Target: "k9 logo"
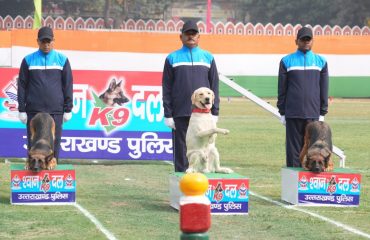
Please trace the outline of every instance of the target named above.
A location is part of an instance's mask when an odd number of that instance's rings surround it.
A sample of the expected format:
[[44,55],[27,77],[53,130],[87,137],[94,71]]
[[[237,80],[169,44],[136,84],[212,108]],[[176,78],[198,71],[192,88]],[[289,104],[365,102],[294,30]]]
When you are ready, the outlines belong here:
[[94,107],[89,121],[89,125],[91,126],[95,126],[97,122],[100,122],[102,126],[106,127],[107,126],[111,126],[118,127],[122,126],[126,124],[129,118],[130,112],[127,108],[121,107],[122,108],[110,107],[101,108],[99,107]]

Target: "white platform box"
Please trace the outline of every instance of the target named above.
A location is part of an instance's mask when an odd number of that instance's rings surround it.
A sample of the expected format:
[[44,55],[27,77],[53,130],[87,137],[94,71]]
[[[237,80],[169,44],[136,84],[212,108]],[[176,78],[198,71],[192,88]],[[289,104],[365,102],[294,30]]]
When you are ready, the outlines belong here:
[[332,206],[353,207],[359,206],[361,183],[361,175],[349,169],[341,169],[343,168],[336,169],[332,172],[313,173],[309,171],[305,171],[301,168],[290,168],[284,167],[281,172],[282,176],[282,181],[281,198],[282,200],[295,205],[308,206]]
[[[211,214],[230,215],[240,215],[248,214],[249,188],[249,179],[236,173],[226,174],[208,173],[210,174],[203,174],[209,179],[209,187],[205,195],[210,200],[211,204]],[[183,195],[179,188],[179,182],[184,173],[175,172],[177,173],[170,174],[170,205],[174,208],[178,210],[179,206],[180,197]]]

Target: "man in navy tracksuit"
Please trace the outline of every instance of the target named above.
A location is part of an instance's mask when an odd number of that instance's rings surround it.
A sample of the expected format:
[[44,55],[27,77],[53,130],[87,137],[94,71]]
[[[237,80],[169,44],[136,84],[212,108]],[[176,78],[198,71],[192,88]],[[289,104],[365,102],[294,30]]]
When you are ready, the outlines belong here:
[[183,44],[182,48],[169,54],[165,61],[162,83],[163,91],[163,103],[165,120],[165,124],[169,127],[173,129],[174,157],[175,172],[185,172],[188,167],[188,160],[186,156],[186,134],[192,110],[191,96],[193,91],[201,87],[207,87],[213,90],[215,94],[215,101],[211,111],[214,120],[217,122],[219,110],[219,81],[217,68],[212,54],[198,47],[199,37],[199,31],[196,23],[192,21],[187,21],[183,26],[180,38]]
[[23,123],[27,125],[28,148],[30,148],[30,137],[31,135],[29,125],[32,118],[39,112],[45,112],[50,114],[53,118],[55,122],[55,131],[54,156],[58,161],[63,121],[67,121],[71,119],[72,115],[71,111],[73,104],[73,81],[71,68],[68,59],[62,54],[53,50],[54,36],[52,29],[48,27],[43,27],[39,29],[37,42],[40,50],[26,56],[22,61],[19,73],[18,84],[18,102],[19,118]]
[[298,49],[296,52],[286,56],[281,60],[279,69],[278,90],[278,97],[277,106],[281,115],[281,121],[286,127],[286,161],[287,167],[301,167],[299,159],[299,155],[304,143],[304,134],[307,123],[314,121],[324,121],[324,117],[328,110],[328,87],[329,83],[328,76],[328,68],[326,60],[322,57],[312,52],[313,37],[312,30],[306,27],[302,27],[298,32],[296,42]]

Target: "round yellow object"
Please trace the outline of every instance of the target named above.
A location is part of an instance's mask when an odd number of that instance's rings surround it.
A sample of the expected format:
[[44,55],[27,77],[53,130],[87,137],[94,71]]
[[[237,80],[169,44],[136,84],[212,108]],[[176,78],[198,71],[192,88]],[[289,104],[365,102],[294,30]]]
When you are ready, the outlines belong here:
[[180,190],[187,196],[191,196],[202,195],[207,191],[209,183],[207,178],[204,174],[200,173],[186,173],[180,180]]

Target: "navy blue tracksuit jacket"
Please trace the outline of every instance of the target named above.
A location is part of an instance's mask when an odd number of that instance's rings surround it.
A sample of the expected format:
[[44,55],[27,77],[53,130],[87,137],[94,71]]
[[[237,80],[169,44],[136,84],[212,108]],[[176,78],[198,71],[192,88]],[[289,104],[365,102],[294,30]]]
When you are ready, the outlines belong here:
[[54,50],[53,50],[46,54],[40,50],[28,55],[23,60],[20,69],[18,83],[18,105],[19,112],[35,113],[40,112],[45,112],[51,114],[62,114],[65,112],[71,112],[73,104],[73,79],[70,64],[66,56]]
[[197,89],[201,87],[209,87],[215,94],[215,101],[211,111],[213,115],[218,115],[219,111],[219,94],[218,96],[219,81],[217,68],[212,54],[198,47],[190,49],[184,45],[182,48],[174,52],[170,53],[166,59],[163,72],[163,80],[162,84],[163,88],[163,104],[165,117],[170,118],[182,117],[191,115],[191,94]]
[[285,115],[286,118],[312,119],[314,118],[318,119],[320,115],[325,115],[328,111],[328,69],[326,60],[322,57],[310,51],[304,53],[298,50],[296,52],[286,56],[281,60],[280,64],[278,84],[278,99],[277,106],[281,115]]

